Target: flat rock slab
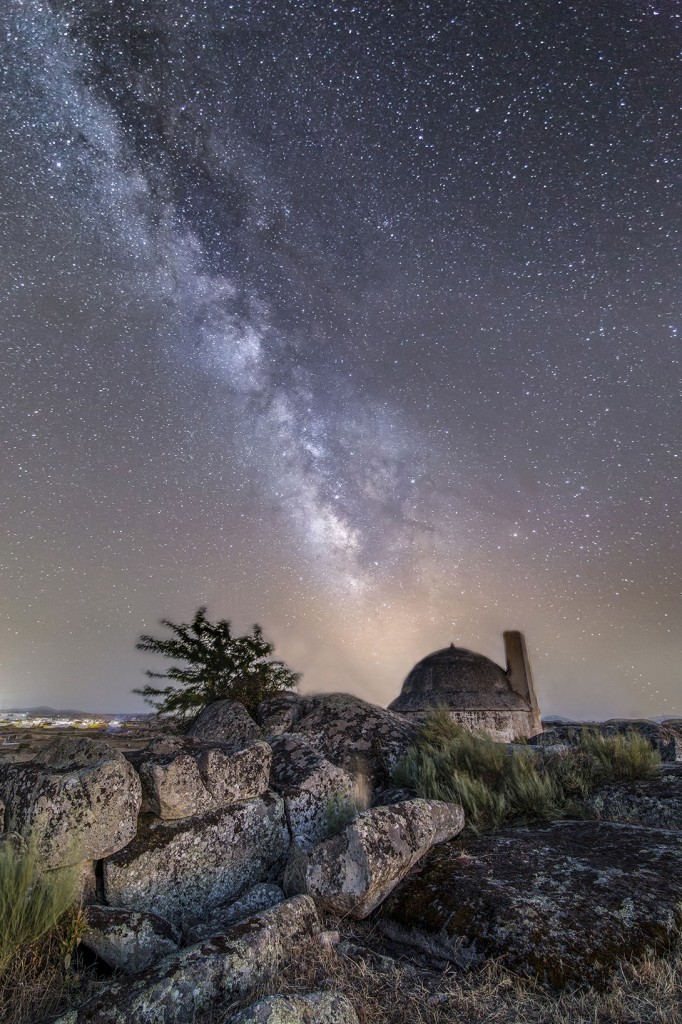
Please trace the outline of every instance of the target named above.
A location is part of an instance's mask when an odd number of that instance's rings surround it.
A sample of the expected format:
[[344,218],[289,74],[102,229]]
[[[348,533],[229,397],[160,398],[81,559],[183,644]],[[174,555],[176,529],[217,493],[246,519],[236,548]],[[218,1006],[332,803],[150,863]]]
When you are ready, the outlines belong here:
[[189,1024],[222,1010],[232,1001],[246,996],[277,968],[294,942],[312,935],[320,926],[313,902],[305,897],[297,897],[234,926],[228,933],[170,955],[153,967],[123,982],[108,985],[93,998],[54,1024]]
[[588,816],[599,820],[612,821],[673,830],[682,830],[682,764],[665,765],[660,776],[655,780],[611,784],[597,791],[584,801],[583,805]]
[[128,847],[103,862],[104,894],[109,905],[156,913],[181,926],[186,920],[236,898],[257,882],[273,880],[279,876],[286,860],[290,841],[282,798],[268,792],[261,798],[236,804],[225,809],[175,822],[163,822],[150,816],[141,820],[137,837]]
[[315,992],[305,995],[275,995],[260,1000],[233,1018],[228,1024],[358,1024],[358,1018],[351,1003],[341,992]]
[[392,937],[464,966],[499,957],[509,969],[556,986],[604,983],[624,959],[667,947],[682,930],[682,837],[673,832],[602,822],[571,821],[510,830],[501,834],[455,840],[431,852],[420,873],[409,878],[393,892],[379,912],[381,929]]

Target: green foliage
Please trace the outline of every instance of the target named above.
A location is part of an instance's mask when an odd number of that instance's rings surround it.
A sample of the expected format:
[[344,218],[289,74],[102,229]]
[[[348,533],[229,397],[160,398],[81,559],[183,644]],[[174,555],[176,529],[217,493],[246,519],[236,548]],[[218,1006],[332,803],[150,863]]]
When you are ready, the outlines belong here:
[[176,624],[164,619],[161,624],[169,628],[173,635],[165,640],[142,634],[136,646],[138,650],[165,656],[185,664],[173,666],[165,673],[146,671],[148,678],[172,680],[171,685],[161,688],[150,685],[134,690],[161,713],[183,721],[194,718],[208,705],[222,699],[238,700],[252,712],[260,702],[295,688],[299,677],[282,662],[271,658],[275,646],[264,639],[260,625],[254,625],[251,633],[235,636],[229,621],[223,620],[213,623],[206,618],[206,607],[198,609],[191,623]]
[[577,802],[608,781],[653,777],[660,766],[660,757],[644,737],[635,732],[613,737],[604,737],[585,731],[577,747],[561,753],[549,753],[531,748],[511,751],[482,733],[470,732],[454,722],[445,708],[436,708],[426,716],[415,743],[396,767],[393,776],[395,783],[413,788],[422,797],[462,803],[468,828],[473,831],[491,831],[507,821],[555,820],[574,812]]
[[18,954],[37,943],[62,921],[74,905],[76,878],[75,869],[41,872],[33,845],[27,850],[18,849],[9,841],[0,847],[0,982],[2,981]]
[[612,736],[606,736],[584,729],[580,738],[580,749],[598,765],[602,782],[648,779],[655,777],[660,769],[661,763],[660,753],[654,749],[648,740],[635,730]]

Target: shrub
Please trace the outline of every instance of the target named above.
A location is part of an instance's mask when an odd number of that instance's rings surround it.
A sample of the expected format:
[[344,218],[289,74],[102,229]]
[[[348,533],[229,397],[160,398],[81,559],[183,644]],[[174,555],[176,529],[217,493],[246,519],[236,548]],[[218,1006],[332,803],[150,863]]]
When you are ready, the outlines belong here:
[[475,832],[496,829],[505,821],[555,820],[577,812],[580,801],[606,782],[623,779],[652,778],[660,766],[660,757],[644,737],[635,732],[613,737],[603,737],[586,731],[581,735],[578,747],[557,754],[531,748],[511,751],[484,734],[467,731],[452,720],[446,708],[436,708],[425,717],[416,741],[394,770],[394,782],[414,789],[421,797],[461,803],[465,811],[467,827]]
[[367,780],[362,774],[356,778],[352,794],[338,794],[332,797],[327,801],[325,810],[326,820],[325,838],[329,838],[339,833],[364,810],[371,804],[371,791]]

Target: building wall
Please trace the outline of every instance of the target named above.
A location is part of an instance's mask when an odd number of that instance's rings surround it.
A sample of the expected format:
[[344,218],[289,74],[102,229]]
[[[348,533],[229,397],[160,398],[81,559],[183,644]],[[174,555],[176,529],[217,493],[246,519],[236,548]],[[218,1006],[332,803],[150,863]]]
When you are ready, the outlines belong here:
[[[538,731],[534,726],[533,715],[531,711],[481,711],[449,710],[450,718],[469,730],[480,730],[486,732],[497,742],[509,743],[520,737],[530,737]],[[422,720],[427,712],[405,713],[405,717],[418,721]]]

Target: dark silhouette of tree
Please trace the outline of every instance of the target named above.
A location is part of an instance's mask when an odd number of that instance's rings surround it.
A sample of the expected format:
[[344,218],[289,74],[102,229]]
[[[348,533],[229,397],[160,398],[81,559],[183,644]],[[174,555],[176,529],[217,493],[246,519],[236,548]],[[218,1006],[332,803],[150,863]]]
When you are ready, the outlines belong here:
[[264,639],[261,627],[254,624],[252,631],[241,636],[233,635],[230,622],[224,619],[212,624],[206,617],[206,607],[200,607],[190,623],[177,624],[161,619],[161,624],[169,628],[173,635],[165,640],[142,634],[135,647],[139,650],[165,656],[185,664],[173,666],[165,673],[146,670],[148,678],[172,680],[172,684],[162,688],[149,685],[132,691],[139,694],[161,714],[170,715],[185,721],[198,715],[207,705],[222,699],[238,700],[251,712],[260,702],[295,688],[299,677],[282,662],[271,658],[275,646]]

